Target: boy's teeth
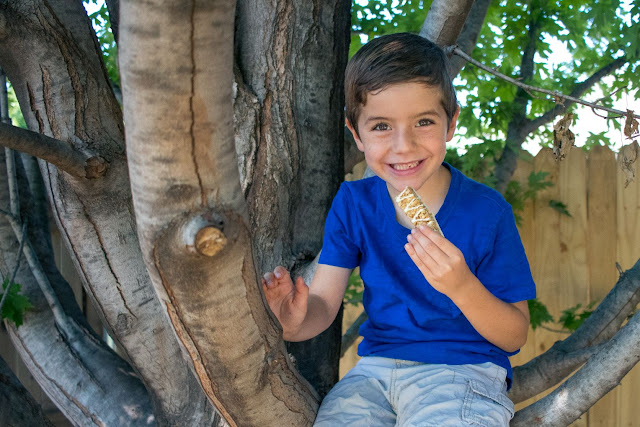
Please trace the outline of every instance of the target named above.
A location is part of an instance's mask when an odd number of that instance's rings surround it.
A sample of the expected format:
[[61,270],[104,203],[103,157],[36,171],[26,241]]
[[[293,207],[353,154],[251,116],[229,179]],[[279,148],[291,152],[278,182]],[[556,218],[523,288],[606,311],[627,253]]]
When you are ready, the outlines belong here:
[[419,164],[419,161],[418,161],[411,163],[397,164],[393,164],[393,168],[397,170],[406,170],[415,167]]

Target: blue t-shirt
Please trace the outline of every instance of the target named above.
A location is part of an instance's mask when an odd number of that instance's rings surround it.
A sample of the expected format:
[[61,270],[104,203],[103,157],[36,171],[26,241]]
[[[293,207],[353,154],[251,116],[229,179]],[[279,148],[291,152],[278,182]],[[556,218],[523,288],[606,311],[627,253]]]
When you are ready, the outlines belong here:
[[[451,300],[430,285],[404,249],[410,230],[399,224],[395,217],[395,209],[384,181],[375,176],[357,181],[343,183],[335,197],[326,221],[320,263],[347,268],[360,267],[360,274],[364,283],[363,304],[369,319],[359,328],[363,339],[358,349],[359,356],[379,356],[427,363],[450,364],[474,364],[492,362],[506,369],[509,385],[513,375],[508,357],[514,354],[502,350],[481,336]],[[491,293],[505,302],[511,303],[536,298],[535,287],[511,207],[498,192],[463,175],[460,171],[445,163],[452,176],[450,186],[444,202],[436,217],[445,237],[461,250],[470,269]]]

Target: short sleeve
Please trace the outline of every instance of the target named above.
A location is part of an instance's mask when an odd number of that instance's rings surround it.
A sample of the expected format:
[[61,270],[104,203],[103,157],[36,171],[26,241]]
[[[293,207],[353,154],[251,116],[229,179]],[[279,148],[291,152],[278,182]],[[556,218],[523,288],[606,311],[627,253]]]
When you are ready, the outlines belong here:
[[325,222],[323,244],[319,260],[319,264],[325,264],[339,267],[350,268],[354,268],[358,266],[360,262],[361,254],[359,247],[355,242],[354,238],[359,221],[355,216],[356,210],[350,196],[347,186],[343,183],[340,188],[333,201]]
[[493,245],[489,247],[484,258],[477,267],[476,275],[486,288],[497,297],[506,302],[511,303],[536,298],[536,291],[530,268],[520,236],[516,225],[514,216],[511,208],[507,206],[503,211],[495,229],[493,239]]

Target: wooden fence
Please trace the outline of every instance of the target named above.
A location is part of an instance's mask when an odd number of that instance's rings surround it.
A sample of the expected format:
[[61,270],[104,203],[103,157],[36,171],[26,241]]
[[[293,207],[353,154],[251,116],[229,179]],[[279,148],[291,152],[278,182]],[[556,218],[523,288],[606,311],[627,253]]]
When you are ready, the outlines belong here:
[[[587,154],[579,148],[572,149],[564,160],[556,162],[550,149],[544,149],[534,158],[520,160],[514,179],[525,183],[531,171],[545,171],[554,185],[538,193],[536,199],[526,204],[519,229],[537,287],[538,297],[547,307],[556,320],[563,310],[579,304],[585,307],[592,301],[601,301],[615,283],[619,275],[616,262],[626,271],[640,258],[640,159],[634,164],[636,179],[625,188],[625,177],[616,163],[616,155],[608,148],[596,147]],[[640,394],[640,366],[636,366],[621,383],[572,425],[583,427],[640,427],[640,406],[637,401]],[[511,361],[514,366],[520,365],[548,349],[556,341],[568,335],[539,328],[530,332],[527,344]],[[341,362],[341,376],[358,360],[354,347],[348,350]],[[345,329],[359,314],[361,309],[350,307],[345,312]],[[571,217],[564,215],[549,206],[549,201],[559,201],[565,204]],[[519,404],[517,408],[527,405],[541,396]],[[629,145],[625,150],[635,148]]]

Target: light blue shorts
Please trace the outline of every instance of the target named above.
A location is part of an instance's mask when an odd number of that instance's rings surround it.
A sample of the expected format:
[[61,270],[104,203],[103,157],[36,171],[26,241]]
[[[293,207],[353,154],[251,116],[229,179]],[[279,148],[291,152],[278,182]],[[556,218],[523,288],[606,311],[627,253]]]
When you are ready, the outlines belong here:
[[352,426],[372,427],[377,426],[451,426],[477,425],[494,427],[507,426],[514,413],[514,405],[506,396],[506,369],[489,362],[476,365],[456,365],[428,364],[378,357],[363,357],[347,375],[335,385],[322,402],[314,425],[323,427]]

